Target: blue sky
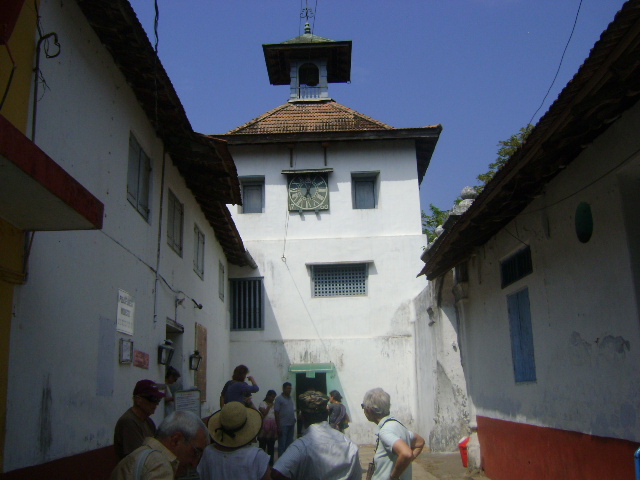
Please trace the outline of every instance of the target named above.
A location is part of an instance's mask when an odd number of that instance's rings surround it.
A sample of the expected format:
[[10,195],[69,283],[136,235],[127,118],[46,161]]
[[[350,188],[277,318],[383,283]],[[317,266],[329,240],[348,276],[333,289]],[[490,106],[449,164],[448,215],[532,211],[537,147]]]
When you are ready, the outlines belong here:
[[[448,210],[464,186],[477,184],[476,176],[486,171],[497,155],[497,143],[513,135],[532,118],[549,89],[574,24],[580,0],[308,0],[316,15],[311,21],[316,34],[333,40],[353,40],[351,84],[330,84],[329,93],[338,102],[397,128],[442,124],[444,129],[421,187],[421,204],[425,211],[430,203]],[[300,12],[305,0],[159,0],[159,56],[174,85],[195,131],[208,134],[224,133],[287,101],[289,87],[269,85],[261,44],[282,42],[303,33]],[[571,79],[624,1],[620,0],[582,0],[578,22],[553,88],[533,122],[537,121]],[[130,0],[153,44],[154,0]]]

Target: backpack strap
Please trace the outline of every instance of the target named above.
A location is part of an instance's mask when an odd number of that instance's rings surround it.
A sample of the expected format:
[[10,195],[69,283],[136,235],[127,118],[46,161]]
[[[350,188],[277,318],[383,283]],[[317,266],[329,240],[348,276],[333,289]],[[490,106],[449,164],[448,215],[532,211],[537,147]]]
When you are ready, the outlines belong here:
[[155,450],[150,448],[145,450],[140,454],[136,460],[134,468],[134,480],[141,480],[143,468],[148,456]]

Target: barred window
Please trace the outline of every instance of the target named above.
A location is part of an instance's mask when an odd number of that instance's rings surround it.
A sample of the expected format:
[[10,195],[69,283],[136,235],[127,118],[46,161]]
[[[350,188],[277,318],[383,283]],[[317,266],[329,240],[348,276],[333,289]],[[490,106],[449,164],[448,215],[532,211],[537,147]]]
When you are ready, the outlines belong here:
[[313,290],[313,297],[348,296],[352,296],[367,295],[367,284],[368,264],[364,263],[360,264],[343,264],[321,265],[314,265],[311,267]]
[[263,330],[263,278],[250,278],[248,279],[229,279],[231,300],[231,330]]
[[503,288],[532,273],[533,269],[532,264],[531,251],[529,246],[526,247],[518,251],[501,262],[501,287]]

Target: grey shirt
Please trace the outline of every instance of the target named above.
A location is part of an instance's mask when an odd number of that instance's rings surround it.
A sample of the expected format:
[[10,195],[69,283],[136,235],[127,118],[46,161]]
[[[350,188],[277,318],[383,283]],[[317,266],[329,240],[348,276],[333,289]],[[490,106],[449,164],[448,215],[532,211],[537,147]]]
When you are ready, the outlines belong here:
[[293,400],[291,396],[287,397],[282,394],[275,398],[274,406],[274,410],[279,417],[279,426],[285,426],[294,425],[296,421],[295,409]]

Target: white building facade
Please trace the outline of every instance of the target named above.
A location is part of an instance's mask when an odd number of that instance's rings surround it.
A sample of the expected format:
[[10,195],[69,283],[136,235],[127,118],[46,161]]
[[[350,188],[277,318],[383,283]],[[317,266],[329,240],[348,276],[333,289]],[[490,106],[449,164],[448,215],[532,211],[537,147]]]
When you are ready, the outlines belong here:
[[425,286],[424,279],[415,279],[421,263],[416,261],[426,240],[421,231],[419,187],[442,127],[438,126],[397,130],[337,103],[328,96],[327,84],[349,80],[351,42],[335,42],[307,33],[282,44],[263,46],[271,83],[290,85],[290,101],[220,137],[226,139],[236,164],[243,194],[243,206],[229,207],[247,248],[256,263],[256,269],[232,266],[229,272],[231,303],[230,357],[233,364],[246,364],[262,389],[253,398],[260,401],[269,388],[280,392],[284,381],[292,382],[295,396],[311,388],[327,392],[340,390],[352,421],[347,433],[358,443],[372,443],[374,426],[362,416],[360,405],[365,391],[380,386],[391,394],[392,412],[410,428],[417,428],[418,398],[415,350],[416,299]]
[[[43,29],[57,33],[61,53],[53,60],[41,57],[39,69],[49,88],[37,98],[35,143],[99,199],[105,207],[101,230],[34,233],[29,244],[27,281],[15,289],[11,329],[3,472],[13,471],[16,478],[64,478],[107,478],[116,461],[112,451],[113,429],[118,417],[132,405],[132,391],[137,381],[145,378],[164,384],[165,365],[158,363],[158,346],[172,339],[174,351],[172,363],[182,374],[182,387],[202,390],[201,414],[206,415],[218,409],[217,385],[226,377],[229,338],[227,277],[231,263],[246,264],[243,245],[224,204],[241,200],[235,168],[224,144],[193,133],[177,97],[128,1],[79,1],[61,2],[42,0],[39,12]],[[188,369],[189,358],[197,349],[204,360],[198,372]],[[164,417],[161,404],[152,418],[157,425]]]
[[[445,285],[442,295],[434,295],[432,311],[455,312],[472,416],[477,423],[478,460],[489,477],[496,480],[555,478],[573,479],[634,478],[634,453],[640,446],[637,372],[640,365],[640,288],[640,225],[636,209],[640,198],[640,102],[637,86],[640,76],[637,22],[640,18],[639,1],[628,2],[596,43],[584,64],[518,150],[467,210],[448,226],[423,257],[430,286]],[[617,69],[625,64],[624,75]]]

